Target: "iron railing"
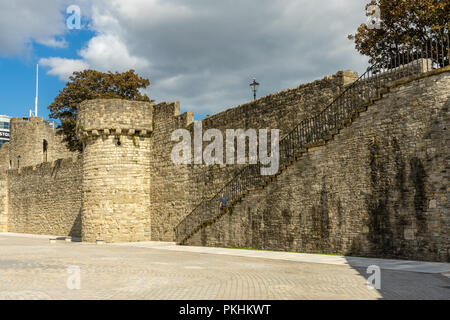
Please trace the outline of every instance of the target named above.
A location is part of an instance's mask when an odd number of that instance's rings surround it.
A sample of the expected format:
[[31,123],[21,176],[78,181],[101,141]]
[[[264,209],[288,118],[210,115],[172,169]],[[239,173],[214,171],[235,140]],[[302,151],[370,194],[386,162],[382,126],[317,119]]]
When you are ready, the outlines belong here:
[[[424,46],[399,47],[395,55],[387,53],[381,61],[371,66],[359,79],[348,86],[337,98],[318,114],[302,121],[280,141],[279,149],[280,153],[280,170],[295,160],[295,157],[305,152],[309,148],[323,144],[349,123],[376,98],[379,98],[387,84],[402,78],[428,72],[434,69],[439,69],[449,65],[449,36],[447,34],[438,40],[428,40]],[[252,189],[262,186],[270,177],[260,175],[261,164],[244,166],[212,199],[202,201],[191,213],[184,218],[174,230],[177,243],[181,244],[200,228],[209,223],[219,216],[219,206],[221,195],[225,194],[231,206],[237,201],[241,200]]]

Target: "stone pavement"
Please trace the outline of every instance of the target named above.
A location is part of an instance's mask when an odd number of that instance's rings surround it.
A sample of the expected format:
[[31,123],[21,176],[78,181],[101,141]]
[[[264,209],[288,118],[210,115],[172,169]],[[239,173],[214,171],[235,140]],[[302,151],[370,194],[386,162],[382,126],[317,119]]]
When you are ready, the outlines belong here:
[[[17,235],[0,233],[0,299],[185,299],[189,300],[206,299],[256,300],[261,299],[450,299],[450,279],[442,275],[450,271],[449,264],[440,264],[374,259],[350,258],[345,257],[212,248],[180,247],[170,243],[146,243],[97,245],[84,243],[58,241],[50,245],[49,237]],[[371,290],[366,285],[366,265],[374,263],[381,267],[381,290]],[[67,271],[69,266],[79,266],[81,290],[70,290],[67,286],[68,278],[74,276]]]
[[349,265],[353,267],[368,267],[372,265],[377,265],[382,269],[391,270],[406,271],[426,273],[437,273],[446,274],[450,273],[450,263],[444,263],[398,260],[352,257],[348,257],[335,255],[307,254],[303,253],[277,252],[260,250],[248,250],[220,248],[185,246],[179,246],[174,243],[168,242],[139,242],[135,243],[127,243],[111,244],[118,246],[129,246],[145,248],[154,248],[166,250],[227,255],[247,257],[303,262],[338,265]]

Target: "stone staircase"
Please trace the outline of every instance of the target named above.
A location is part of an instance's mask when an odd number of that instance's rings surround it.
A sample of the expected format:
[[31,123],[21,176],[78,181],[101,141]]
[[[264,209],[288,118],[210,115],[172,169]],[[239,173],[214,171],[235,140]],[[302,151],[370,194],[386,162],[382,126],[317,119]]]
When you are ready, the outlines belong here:
[[402,79],[407,79],[413,77],[418,77],[435,69],[444,68],[448,61],[437,65],[433,59],[417,57],[414,59],[398,59],[398,65],[391,65],[386,68],[375,65],[369,68],[358,80],[351,84],[329,105],[320,113],[300,123],[280,141],[280,168],[275,176],[264,176],[260,174],[261,164],[246,166],[211,199],[201,202],[189,215],[185,217],[175,229],[176,242],[181,245],[204,227],[212,224],[220,218],[225,213],[220,211],[217,207],[223,192],[229,200],[229,210],[232,210],[233,206],[241,202],[250,192],[257,192],[265,188],[288,168],[314,148],[323,146],[329,142],[345,128],[349,126],[369,107],[382,98],[389,90],[392,85]]

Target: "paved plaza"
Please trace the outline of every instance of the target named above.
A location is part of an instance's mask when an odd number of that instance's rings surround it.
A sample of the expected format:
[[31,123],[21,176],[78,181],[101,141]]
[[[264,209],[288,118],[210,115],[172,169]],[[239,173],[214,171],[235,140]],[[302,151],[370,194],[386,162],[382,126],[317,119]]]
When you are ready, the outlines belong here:
[[[99,245],[59,240],[53,245],[46,236],[31,236],[7,234],[0,234],[0,299],[169,299],[173,300],[222,299],[238,300],[295,299],[450,299],[450,264],[440,264],[372,259],[363,259],[332,256],[226,249],[181,247],[168,243],[111,244]],[[366,284],[368,266],[374,264],[381,267],[381,290],[369,289]],[[77,267],[80,272],[80,289],[69,289],[72,278]]]

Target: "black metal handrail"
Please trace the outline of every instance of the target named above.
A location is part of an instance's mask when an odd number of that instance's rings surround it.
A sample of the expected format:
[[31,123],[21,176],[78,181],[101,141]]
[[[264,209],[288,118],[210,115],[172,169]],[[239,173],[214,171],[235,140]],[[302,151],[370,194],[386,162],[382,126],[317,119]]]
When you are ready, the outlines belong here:
[[[369,105],[372,99],[379,97],[383,88],[389,83],[405,77],[418,74],[445,67],[449,65],[449,37],[447,33],[440,40],[428,40],[425,45],[418,47],[407,47],[399,48],[399,52],[395,56],[388,52],[381,61],[369,67],[364,74],[351,84],[325,108],[318,114],[301,122],[280,140],[280,169],[293,160],[295,156],[313,146],[322,144],[346,125],[360,112],[360,108]],[[218,205],[222,194],[226,194],[228,201],[232,205],[243,197],[246,192],[261,185],[269,177],[260,175],[261,164],[248,165],[243,168],[210,199],[201,201],[197,207],[179,223],[175,230],[176,242],[182,243],[199,228],[205,224],[212,221],[219,213]]]

